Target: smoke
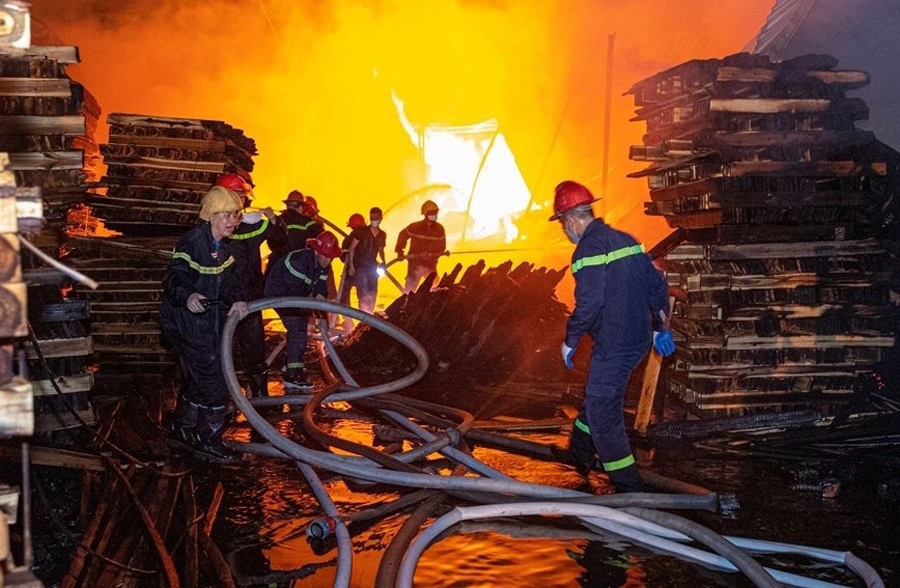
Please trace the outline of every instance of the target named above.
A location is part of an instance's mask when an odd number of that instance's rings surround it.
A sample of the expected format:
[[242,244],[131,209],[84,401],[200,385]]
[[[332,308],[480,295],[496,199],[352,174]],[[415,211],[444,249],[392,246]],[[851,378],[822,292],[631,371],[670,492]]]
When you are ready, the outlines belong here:
[[[82,63],[69,69],[98,99],[105,112],[128,112],[225,120],[255,138],[260,152],[253,175],[257,202],[278,207],[285,194],[295,187],[318,198],[324,215],[342,226],[350,214],[377,205],[386,209],[424,184],[419,153],[400,124],[391,94],[403,101],[413,125],[439,123],[463,125],[496,118],[536,203],[546,204],[557,182],[576,178],[600,192],[607,36],[615,34],[609,187],[604,205],[611,219],[651,245],[668,231],[663,222],[642,215],[647,189],[645,182],[624,177],[644,164],[627,161],[628,145],[640,143],[644,125],[627,121],[633,114],[632,97],[623,95],[634,82],[689,59],[723,56],[740,50],[764,23],[774,0],[747,2],[743,0],[641,0],[538,0],[520,3],[509,0],[406,1],[180,0],[35,0],[32,11],[40,32],[81,48]],[[534,238],[557,238],[558,228],[547,223],[544,209],[523,229]],[[391,242],[401,227],[415,218],[384,218]],[[568,253],[552,252],[549,260],[556,268],[568,262]]]

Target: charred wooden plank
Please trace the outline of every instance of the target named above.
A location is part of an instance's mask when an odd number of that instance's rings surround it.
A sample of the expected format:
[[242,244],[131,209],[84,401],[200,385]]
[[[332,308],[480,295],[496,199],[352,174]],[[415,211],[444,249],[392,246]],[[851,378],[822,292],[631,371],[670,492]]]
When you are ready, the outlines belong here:
[[85,119],[81,116],[23,116],[7,115],[0,117],[0,135],[15,134],[46,135],[85,135]]
[[33,45],[27,48],[3,47],[3,54],[28,59],[34,59],[44,61],[50,61],[65,65],[76,64],[80,63],[80,58],[79,51],[77,46],[43,46]]
[[0,96],[32,96],[61,97],[66,98],[71,97],[72,92],[69,79],[39,78],[22,78],[0,77]]
[[[77,338],[51,339],[40,340],[39,343],[43,357],[48,359],[53,358],[77,356],[90,355],[92,352],[92,342],[90,337],[81,337]],[[31,345],[25,347],[26,359],[38,359],[37,353]]]
[[142,135],[110,134],[107,149],[118,151],[120,147],[125,146],[177,149],[217,154],[226,152],[226,143],[222,141],[175,137],[165,137]]

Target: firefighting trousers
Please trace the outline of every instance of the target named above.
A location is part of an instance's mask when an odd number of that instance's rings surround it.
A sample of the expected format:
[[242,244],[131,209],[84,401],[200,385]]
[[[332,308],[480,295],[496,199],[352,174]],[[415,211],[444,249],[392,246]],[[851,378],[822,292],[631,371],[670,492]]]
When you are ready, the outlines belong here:
[[[592,357],[586,390],[584,412],[591,437],[605,471],[613,477],[614,472],[634,466],[635,462],[625,428],[623,407],[625,390],[631,374],[645,355],[646,350],[628,352],[627,350],[614,354],[596,354]],[[577,420],[575,426],[580,426]]]
[[182,378],[182,394],[186,400],[202,406],[221,406],[226,404],[229,397],[222,368],[218,337],[203,337],[188,341],[176,333],[167,332],[166,337],[172,344],[175,349],[181,370]]
[[436,261],[432,264],[426,264],[416,263],[410,260],[404,287],[404,293],[414,292],[418,286],[420,281],[427,277],[431,273],[436,272]]
[[265,372],[267,368],[265,361],[265,337],[261,312],[255,312],[249,314],[238,323],[236,338],[238,346],[240,364],[244,372],[248,377]]
[[306,351],[308,339],[308,314],[304,313],[294,313],[288,314],[286,313],[281,315],[282,321],[286,329],[285,358],[285,367],[289,370],[297,370],[304,369],[304,356]]

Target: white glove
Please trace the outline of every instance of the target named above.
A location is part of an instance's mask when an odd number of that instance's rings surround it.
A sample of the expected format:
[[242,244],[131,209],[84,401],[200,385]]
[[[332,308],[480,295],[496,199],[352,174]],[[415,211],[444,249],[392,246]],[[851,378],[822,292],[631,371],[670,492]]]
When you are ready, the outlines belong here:
[[255,211],[253,212],[245,212],[242,217],[242,222],[246,224],[256,224],[262,219],[263,211]]
[[567,346],[564,341],[561,346],[561,352],[562,358],[567,369],[571,370],[574,366],[572,362],[572,357],[574,353],[574,349]]

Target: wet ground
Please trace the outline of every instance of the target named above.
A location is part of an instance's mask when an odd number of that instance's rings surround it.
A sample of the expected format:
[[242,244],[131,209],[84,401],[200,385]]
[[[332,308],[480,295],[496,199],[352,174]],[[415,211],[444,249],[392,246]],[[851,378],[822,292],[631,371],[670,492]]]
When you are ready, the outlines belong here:
[[[821,460],[779,459],[678,445],[642,450],[643,461],[660,473],[736,496],[740,508],[726,516],[695,512],[691,518],[720,533],[853,552],[877,568],[887,586],[900,586],[900,507],[889,497],[879,497],[878,484],[900,475],[893,460]],[[738,575],[718,573],[634,546],[624,538],[594,535],[570,521],[533,518],[464,524],[459,531],[432,545],[421,559],[415,578],[417,586],[594,586],[663,587],[750,586]],[[306,527],[321,512],[295,465],[249,456],[243,467],[210,470],[210,479],[221,479],[227,494],[212,534],[229,558],[239,584],[251,586],[331,587],[336,555],[332,545],[307,542]],[[353,586],[373,586],[381,555],[406,515],[392,515],[363,528],[353,526]],[[477,447],[474,456],[520,480],[581,489],[585,483],[570,467]],[[865,585],[846,568],[813,562],[804,558],[778,556],[763,558],[764,564],[847,587]],[[351,513],[396,499],[400,495],[392,488],[349,489],[343,481],[322,476],[341,513]],[[328,419],[334,433],[359,441],[372,442],[371,424],[332,417]],[[829,477],[839,482],[839,494],[826,500],[816,485]],[[536,442],[564,444],[565,434],[516,435]],[[250,431],[245,426],[234,429],[233,437],[247,440]],[[283,433],[292,434],[293,424],[285,418],[279,422]],[[591,479],[598,492],[606,491],[603,477]]]

